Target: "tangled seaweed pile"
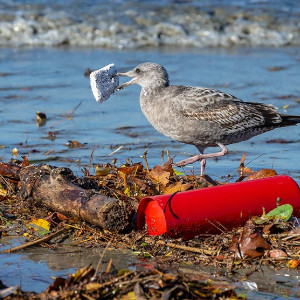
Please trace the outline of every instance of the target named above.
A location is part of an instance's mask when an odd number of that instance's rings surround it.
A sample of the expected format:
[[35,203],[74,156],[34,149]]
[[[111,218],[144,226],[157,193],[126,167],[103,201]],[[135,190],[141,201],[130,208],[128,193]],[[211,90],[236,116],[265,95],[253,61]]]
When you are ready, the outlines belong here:
[[[55,250],[63,248],[65,238],[71,239],[74,245],[80,245],[86,247],[102,247],[105,251],[115,248],[128,248],[142,259],[156,260],[156,266],[147,271],[114,270],[110,261],[105,272],[99,273],[99,266],[102,262],[100,257],[98,265],[95,269],[91,266],[80,270],[66,279],[58,277],[43,294],[26,293],[14,288],[1,287],[0,291],[3,298],[12,299],[19,297],[34,299],[52,298],[59,299],[77,299],[81,298],[94,299],[100,298],[109,299],[116,297],[127,299],[149,299],[154,297],[166,299],[195,298],[237,299],[246,297],[235,292],[240,283],[220,275],[216,276],[208,273],[182,271],[179,263],[225,268],[229,274],[241,268],[250,269],[245,276],[245,280],[255,271],[266,265],[275,268],[283,268],[300,269],[299,252],[300,239],[299,220],[292,217],[290,208],[279,206],[274,213],[252,218],[242,227],[216,235],[206,234],[200,235],[192,240],[168,239],[162,236],[156,237],[147,236],[146,232],[137,232],[133,226],[124,233],[111,232],[58,212],[50,212],[47,208],[17,196],[19,181],[17,174],[14,178],[8,171],[1,170],[1,215],[0,222],[2,235],[18,235],[26,238],[27,243],[12,249],[6,249],[1,253],[9,253],[37,245]],[[86,176],[82,178],[73,178],[73,182],[87,189],[92,189],[111,197],[117,197],[123,201],[136,203],[146,195],[154,195],[203,187],[218,183],[196,176],[179,175],[173,170],[171,160],[162,166],[156,166],[150,170],[145,159],[146,168],[140,163],[127,163],[119,168],[112,165],[97,167],[93,177],[88,169],[84,170]],[[251,178],[274,175],[275,170],[262,170],[253,174]],[[243,157],[240,168],[241,179],[254,172],[243,165]],[[11,174],[28,165],[26,158],[21,166],[11,165]]]

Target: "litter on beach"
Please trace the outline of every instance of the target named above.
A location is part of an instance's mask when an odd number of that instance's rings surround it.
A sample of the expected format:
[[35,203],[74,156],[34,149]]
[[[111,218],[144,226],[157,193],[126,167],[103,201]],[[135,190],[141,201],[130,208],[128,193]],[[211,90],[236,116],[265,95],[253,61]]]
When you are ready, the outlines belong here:
[[109,98],[111,94],[113,94],[119,84],[119,78],[116,74],[117,70],[114,64],[110,64],[108,65],[95,71],[90,74],[90,82],[92,91],[95,98],[97,102],[101,103]]

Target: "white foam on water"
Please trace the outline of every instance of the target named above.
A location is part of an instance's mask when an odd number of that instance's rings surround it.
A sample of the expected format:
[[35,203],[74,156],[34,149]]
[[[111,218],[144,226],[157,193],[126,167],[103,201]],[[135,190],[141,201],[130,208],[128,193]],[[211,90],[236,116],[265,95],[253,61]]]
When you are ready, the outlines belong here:
[[108,1],[84,1],[74,0],[56,1],[36,0],[28,6],[26,0],[7,0],[0,2],[0,45],[6,47],[45,46],[49,47],[64,46],[82,46],[99,47],[115,49],[136,49],[144,47],[172,46],[201,48],[206,47],[261,46],[275,47],[295,45],[300,45],[300,29],[299,20],[300,8],[299,1],[285,0],[259,1],[240,0],[236,1],[225,0],[221,1],[217,0],[189,1],[175,4],[170,0],[148,1],[128,0]]

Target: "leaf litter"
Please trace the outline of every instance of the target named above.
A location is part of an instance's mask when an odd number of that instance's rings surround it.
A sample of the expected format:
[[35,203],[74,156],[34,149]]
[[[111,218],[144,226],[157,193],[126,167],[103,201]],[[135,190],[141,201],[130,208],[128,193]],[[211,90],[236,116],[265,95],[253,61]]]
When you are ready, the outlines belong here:
[[[134,226],[123,233],[111,232],[58,212],[53,212],[30,201],[25,201],[17,197],[19,186],[18,169],[29,165],[28,158],[24,157],[19,166],[11,164],[11,169],[4,172],[0,167],[0,189],[1,193],[0,204],[0,232],[2,236],[23,236],[25,243],[12,249],[4,250],[3,252],[14,252],[34,246],[47,247],[53,250],[63,248],[66,238],[72,241],[73,246],[94,247],[106,249],[128,249],[141,260],[155,260],[155,267],[141,270],[114,270],[111,260],[105,272],[100,272],[91,265],[81,269],[66,278],[56,278],[46,291],[40,294],[24,292],[19,289],[13,289],[3,286],[0,290],[0,294],[3,298],[12,299],[19,297],[34,299],[48,298],[59,299],[95,299],[99,298],[108,299],[114,298],[129,299],[180,299],[184,298],[195,299],[245,299],[246,295],[237,293],[235,281],[224,276],[220,277],[204,272],[180,272],[179,267],[181,263],[224,268],[231,272],[266,265],[276,269],[281,268],[300,269],[299,258],[300,235],[299,220],[292,217],[292,206],[280,204],[279,198],[277,208],[260,216],[254,216],[246,222],[244,226],[217,235],[207,234],[200,235],[191,240],[173,239],[162,236],[149,236],[144,232],[138,232]],[[143,197],[201,188],[213,185],[224,184],[193,175],[180,175],[172,168],[172,158],[167,163],[149,168],[144,154],[145,166],[140,162],[133,163],[128,160],[124,165],[118,167],[114,164],[96,164],[94,175],[91,175],[91,161],[89,170],[83,169],[84,177],[74,179],[73,183],[86,189],[96,190],[105,196],[132,203],[135,208]],[[256,172],[244,166],[245,156],[243,156],[238,170],[240,177],[238,181],[255,179],[276,175],[275,170],[263,169]],[[103,263],[100,256],[99,264]]]

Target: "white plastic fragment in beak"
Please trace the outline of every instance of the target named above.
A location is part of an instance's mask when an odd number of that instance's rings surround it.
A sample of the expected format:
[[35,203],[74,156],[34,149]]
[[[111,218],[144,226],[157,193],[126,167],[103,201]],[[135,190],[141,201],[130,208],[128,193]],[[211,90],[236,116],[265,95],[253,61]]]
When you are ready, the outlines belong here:
[[117,70],[114,64],[110,64],[100,69],[95,71],[90,74],[90,82],[92,91],[95,98],[97,102],[101,103],[109,98],[111,94],[113,94],[119,84],[119,78],[116,74]]

